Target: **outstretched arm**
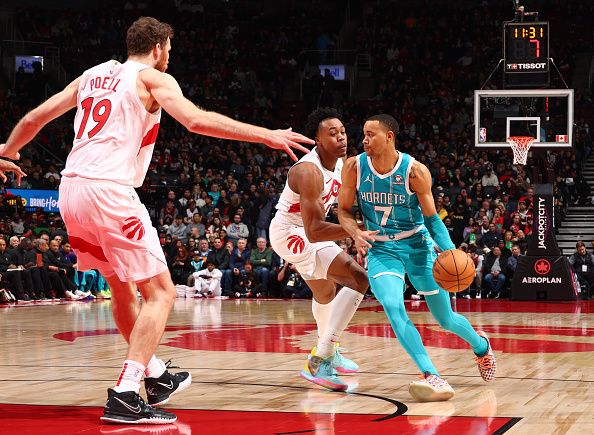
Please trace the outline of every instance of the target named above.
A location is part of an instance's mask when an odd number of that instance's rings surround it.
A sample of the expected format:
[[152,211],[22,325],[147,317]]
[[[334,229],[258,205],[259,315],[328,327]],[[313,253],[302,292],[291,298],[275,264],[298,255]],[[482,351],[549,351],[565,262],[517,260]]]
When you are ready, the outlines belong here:
[[24,116],[16,125],[5,144],[0,145],[0,155],[13,159],[20,159],[19,150],[32,140],[46,124],[62,115],[76,106],[77,102],[77,95],[80,78],[77,78],[64,89],[60,92],[54,95]]
[[21,178],[26,176],[25,172],[19,167],[13,163],[2,159],[0,159],[0,178],[4,182],[8,181],[6,176],[4,172],[13,172],[16,177],[18,187],[21,185]]
[[158,103],[172,116],[189,130],[195,133],[227,139],[263,143],[272,148],[283,150],[289,154],[294,161],[298,160],[291,147],[308,154],[308,149],[298,143],[314,144],[314,141],[300,134],[287,130],[272,130],[240,122],[215,112],[206,111],[194,105],[191,101],[184,97],[178,82],[171,75],[152,69],[146,69],[141,74],[141,78],[149,91]]
[[426,226],[439,249],[443,251],[451,249],[456,249],[445,226],[437,214],[435,204],[431,190],[432,184],[431,175],[427,167],[419,162],[415,161],[409,175],[409,184],[412,191],[416,192],[417,197],[424,217],[425,226]]
[[300,209],[304,225],[305,232],[309,241],[313,243],[325,241],[335,241],[349,236],[340,225],[332,223],[326,221],[325,211],[324,206],[321,200],[321,194],[324,182],[322,174],[318,168],[312,163],[305,162],[297,165],[292,168],[289,173],[288,183],[292,190],[300,195]]
[[339,192],[338,203],[338,216],[340,223],[343,228],[353,239],[357,249],[360,254],[364,255],[366,250],[372,247],[369,242],[375,241],[374,236],[380,231],[369,231],[360,229],[358,224],[352,212],[352,208],[355,201],[357,192],[356,187],[356,179],[357,175],[356,166],[356,157],[351,157],[345,162],[342,172],[342,184]]

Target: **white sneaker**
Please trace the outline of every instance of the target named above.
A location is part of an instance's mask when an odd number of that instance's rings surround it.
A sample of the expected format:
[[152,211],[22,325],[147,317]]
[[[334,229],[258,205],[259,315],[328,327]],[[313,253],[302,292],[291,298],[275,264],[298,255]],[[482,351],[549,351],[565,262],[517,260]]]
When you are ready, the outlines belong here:
[[481,299],[482,297],[481,298],[481,293],[479,292],[478,291],[475,298],[477,299]]
[[411,296],[411,300],[420,300],[421,298],[421,296],[417,294],[412,294]]
[[409,392],[414,399],[419,402],[447,401],[453,397],[455,393],[453,389],[447,381],[436,375],[427,373],[421,375],[419,380],[411,382],[409,386]]
[[66,299],[71,300],[79,300],[80,298],[80,297],[74,294],[70,291],[65,291],[65,293]]
[[465,299],[471,299],[471,296],[468,294],[466,294],[462,297]]
[[75,290],[74,292],[74,296],[75,295],[82,299],[89,297],[91,293],[89,292],[84,292],[80,290]]

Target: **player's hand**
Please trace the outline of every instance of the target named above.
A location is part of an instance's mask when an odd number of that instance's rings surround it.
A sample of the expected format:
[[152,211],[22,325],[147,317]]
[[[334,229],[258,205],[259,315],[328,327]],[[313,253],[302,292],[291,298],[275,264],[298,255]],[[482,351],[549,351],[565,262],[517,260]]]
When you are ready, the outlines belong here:
[[299,144],[303,143],[312,145],[316,142],[294,131],[290,128],[285,130],[272,130],[265,143],[265,144],[271,148],[285,151],[296,162],[298,159],[291,148],[293,148],[307,154],[310,150]]
[[352,237],[356,247],[358,253],[362,255],[366,254],[368,249],[372,247],[371,242],[375,242],[375,237],[379,232],[379,230],[372,231],[364,230],[357,230]]
[[0,178],[4,182],[8,181],[6,176],[4,172],[13,172],[16,177],[18,187],[21,185],[21,178],[26,176],[26,173],[19,167],[15,164],[11,162],[6,160],[0,159]]
[[7,146],[4,142],[4,144],[0,144],[0,156],[8,158],[12,160],[19,160],[20,158],[20,153],[12,151],[7,151]]

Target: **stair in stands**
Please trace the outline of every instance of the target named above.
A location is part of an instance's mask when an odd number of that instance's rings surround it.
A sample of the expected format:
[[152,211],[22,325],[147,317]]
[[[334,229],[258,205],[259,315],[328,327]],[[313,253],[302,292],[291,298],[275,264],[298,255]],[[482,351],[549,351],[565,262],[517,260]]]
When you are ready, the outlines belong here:
[[[575,250],[575,245],[578,240],[583,240],[586,244],[587,248],[591,253],[592,247],[591,242],[594,241],[594,204],[589,203],[588,205],[582,206],[570,204],[566,211],[568,211],[560,226],[557,230],[557,241],[562,254],[565,255],[571,255]],[[594,155],[589,158],[584,167],[582,173],[593,191],[594,191]]]

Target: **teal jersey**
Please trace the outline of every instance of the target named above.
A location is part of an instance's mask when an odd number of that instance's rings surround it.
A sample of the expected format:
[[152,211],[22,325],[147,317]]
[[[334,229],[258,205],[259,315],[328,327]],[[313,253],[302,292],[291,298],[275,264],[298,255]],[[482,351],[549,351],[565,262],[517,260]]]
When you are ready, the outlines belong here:
[[388,173],[381,175],[374,169],[370,158],[364,153],[357,156],[357,199],[367,230],[379,230],[378,235],[384,235],[388,236],[405,231],[413,230],[422,225],[424,221],[421,209],[416,194],[410,190],[408,177],[415,158],[403,152],[399,152],[399,158],[394,168]]

